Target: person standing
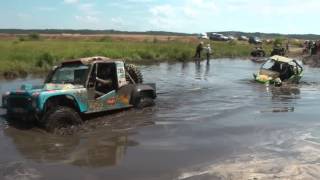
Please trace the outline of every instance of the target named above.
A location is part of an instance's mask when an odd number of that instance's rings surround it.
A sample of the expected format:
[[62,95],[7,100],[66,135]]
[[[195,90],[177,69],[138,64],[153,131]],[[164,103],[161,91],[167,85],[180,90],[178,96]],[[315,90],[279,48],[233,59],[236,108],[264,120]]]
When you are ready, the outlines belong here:
[[316,54],[319,55],[320,53],[320,41],[318,39],[317,44],[317,50]]
[[289,42],[289,40],[287,40],[286,45],[286,52],[290,52],[289,47],[290,49],[289,45],[290,47]]
[[203,42],[200,42],[198,46],[196,48],[196,53],[194,57],[195,58],[197,59],[195,60],[200,60],[201,56],[201,53],[203,49]]
[[209,63],[211,54],[212,54],[212,49],[210,45],[211,44],[207,44],[207,47],[205,49],[206,53],[207,63]]
[[316,55],[317,51],[317,46],[316,42],[313,42],[312,46],[311,47],[311,55]]

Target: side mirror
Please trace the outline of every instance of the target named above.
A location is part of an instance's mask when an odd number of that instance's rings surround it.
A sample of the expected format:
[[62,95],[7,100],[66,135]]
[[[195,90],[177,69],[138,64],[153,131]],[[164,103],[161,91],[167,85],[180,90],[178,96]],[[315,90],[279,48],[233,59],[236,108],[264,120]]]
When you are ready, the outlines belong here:
[[51,71],[55,71],[58,67],[59,66],[53,66],[51,70]]

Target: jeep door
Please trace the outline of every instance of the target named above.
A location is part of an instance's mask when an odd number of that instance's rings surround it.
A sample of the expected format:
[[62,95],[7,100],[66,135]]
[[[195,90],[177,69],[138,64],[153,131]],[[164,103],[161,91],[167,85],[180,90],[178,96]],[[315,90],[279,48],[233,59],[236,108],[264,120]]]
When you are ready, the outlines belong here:
[[88,84],[88,99],[89,112],[98,112],[116,109],[122,108],[121,104],[118,103],[119,97],[117,96],[118,82],[117,71],[115,62],[100,62],[93,65]]

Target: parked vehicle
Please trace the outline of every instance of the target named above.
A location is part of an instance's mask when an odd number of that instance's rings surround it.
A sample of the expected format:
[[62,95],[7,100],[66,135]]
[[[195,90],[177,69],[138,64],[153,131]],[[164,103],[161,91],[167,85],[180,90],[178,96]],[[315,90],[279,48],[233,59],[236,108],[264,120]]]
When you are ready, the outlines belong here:
[[253,74],[254,80],[260,83],[267,84],[274,84],[278,86],[279,86],[283,83],[281,82],[294,83],[298,83],[301,78],[303,74],[303,68],[296,60],[281,56],[276,55],[271,57],[270,58],[270,59],[262,65],[258,73],[257,74]]
[[246,36],[239,36],[238,39],[240,41],[249,41],[249,38]]
[[198,39],[209,39],[209,36],[208,38],[207,33],[201,33],[199,34],[198,35]]
[[260,47],[256,47],[251,53],[251,56],[254,57],[265,57],[266,54],[264,50]]
[[138,69],[134,66],[125,64],[122,60],[111,59],[104,57],[90,57],[64,62],[50,72],[45,81],[43,86],[37,87],[30,85],[22,85],[21,89],[5,93],[2,98],[3,106],[7,111],[7,115],[9,119],[16,118],[27,120],[34,120],[41,124],[49,131],[53,131],[57,129],[64,128],[69,126],[78,125],[82,123],[81,115],[86,114],[108,111],[133,107],[139,108],[152,105],[156,95],[155,84],[143,84],[143,80],[142,75]]
[[230,35],[228,36],[227,36],[230,41],[233,41],[237,39],[233,36],[231,35]]
[[249,43],[252,44],[261,44],[262,42],[262,40],[260,38],[256,37],[250,37],[249,39]]
[[285,48],[280,46],[275,46],[277,47],[274,47],[271,53],[271,56],[277,55],[281,56],[285,56],[286,52]]
[[228,41],[229,39],[229,38],[221,34],[215,33],[211,33],[209,37],[211,39],[209,40],[222,41]]

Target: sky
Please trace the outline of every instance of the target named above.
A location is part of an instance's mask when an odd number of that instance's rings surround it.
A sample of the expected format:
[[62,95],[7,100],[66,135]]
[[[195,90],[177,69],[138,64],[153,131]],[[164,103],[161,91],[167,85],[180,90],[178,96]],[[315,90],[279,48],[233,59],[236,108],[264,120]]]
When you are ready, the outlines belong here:
[[219,31],[229,31],[260,32],[273,33],[296,34],[303,34],[310,33],[319,34],[320,26],[318,22],[320,4],[320,0],[210,0],[0,0],[0,28],[37,29],[112,29],[126,31],[169,31],[174,32],[197,33]]

